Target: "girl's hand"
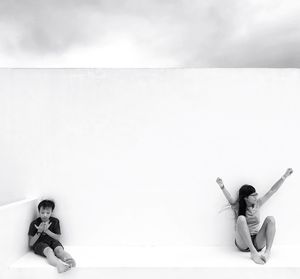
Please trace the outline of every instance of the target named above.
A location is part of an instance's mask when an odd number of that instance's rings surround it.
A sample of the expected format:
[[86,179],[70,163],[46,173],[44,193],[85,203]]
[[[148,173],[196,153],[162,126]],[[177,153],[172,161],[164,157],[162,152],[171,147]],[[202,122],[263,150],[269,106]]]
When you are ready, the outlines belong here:
[[285,179],[293,173],[293,172],[292,168],[288,168],[283,176],[284,180]]
[[220,188],[223,188],[224,186],[222,179],[218,177],[216,181]]

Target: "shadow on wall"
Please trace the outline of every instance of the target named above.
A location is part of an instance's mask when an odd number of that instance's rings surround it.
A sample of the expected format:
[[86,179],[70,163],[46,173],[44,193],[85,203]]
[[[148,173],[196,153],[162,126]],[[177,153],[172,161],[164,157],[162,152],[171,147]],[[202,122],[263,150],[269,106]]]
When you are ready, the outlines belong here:
[[23,162],[19,162],[22,160],[22,154],[15,154],[17,153],[15,149],[10,147],[12,146],[5,141],[13,141],[9,137],[7,140],[4,138],[10,136],[2,134],[0,141],[1,146],[0,153],[0,170],[1,168],[0,177],[0,206],[8,204],[19,201],[25,199],[26,195],[26,188],[24,184],[25,179],[24,178],[26,171],[23,165]]

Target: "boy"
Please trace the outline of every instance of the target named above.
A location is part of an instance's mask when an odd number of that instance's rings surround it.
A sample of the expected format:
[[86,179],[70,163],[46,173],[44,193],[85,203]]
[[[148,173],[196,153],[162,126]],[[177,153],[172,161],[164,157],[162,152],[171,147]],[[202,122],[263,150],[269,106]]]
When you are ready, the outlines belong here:
[[61,233],[60,230],[59,220],[52,216],[53,211],[55,207],[55,203],[50,200],[44,200],[39,203],[38,207],[39,215],[40,217],[35,220],[31,222],[28,233],[29,237],[29,247],[37,254],[46,257],[49,264],[56,267],[58,272],[61,273],[66,271],[75,266],[75,262],[73,258],[65,251],[61,243],[59,242]]

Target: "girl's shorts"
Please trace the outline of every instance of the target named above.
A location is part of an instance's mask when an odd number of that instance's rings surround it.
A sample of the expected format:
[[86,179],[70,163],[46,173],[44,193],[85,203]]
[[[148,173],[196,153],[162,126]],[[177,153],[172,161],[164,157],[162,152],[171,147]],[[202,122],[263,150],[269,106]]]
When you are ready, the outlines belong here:
[[[259,249],[257,247],[255,239],[256,239],[257,234],[253,234],[255,235],[251,235],[251,239],[254,246],[259,253],[263,248]],[[237,243],[235,239],[235,244],[238,249],[243,252],[250,252],[250,251],[249,247],[245,249],[240,248]]]

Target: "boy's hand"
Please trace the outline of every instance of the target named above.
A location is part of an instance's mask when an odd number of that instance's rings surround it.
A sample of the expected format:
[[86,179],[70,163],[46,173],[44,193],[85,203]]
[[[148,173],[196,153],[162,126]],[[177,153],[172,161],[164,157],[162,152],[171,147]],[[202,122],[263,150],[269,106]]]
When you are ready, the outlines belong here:
[[35,225],[35,227],[38,231],[38,233],[42,233],[44,230],[44,228],[45,226],[43,222],[42,223],[41,222],[39,226]]
[[284,180],[285,179],[293,173],[293,172],[292,168],[288,168],[283,176]]
[[217,183],[220,187],[221,188],[225,187],[224,186],[222,179],[218,177],[216,181]]
[[44,230],[45,232],[48,231],[48,230],[52,223],[45,223]]

